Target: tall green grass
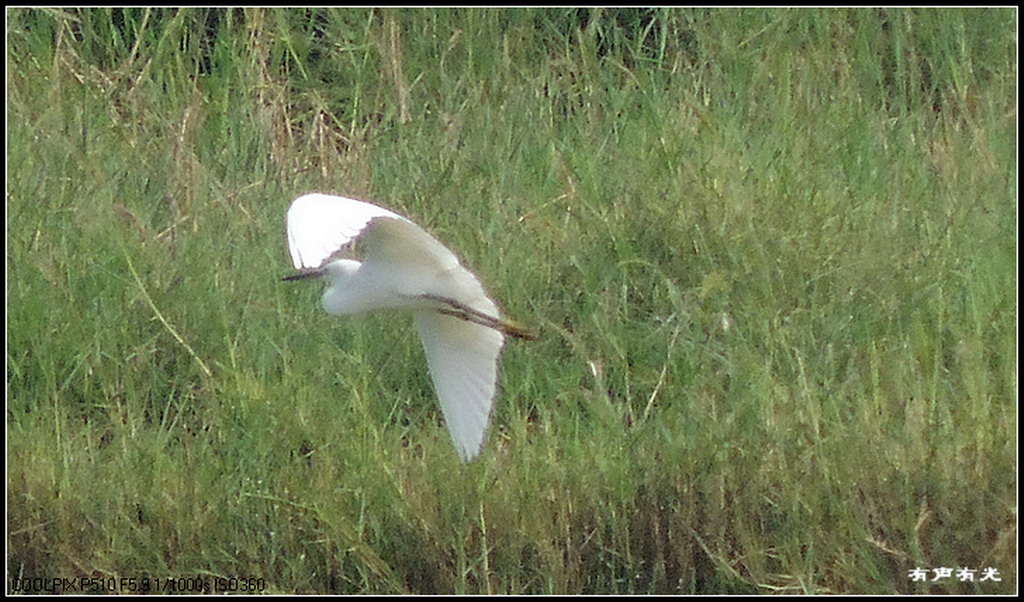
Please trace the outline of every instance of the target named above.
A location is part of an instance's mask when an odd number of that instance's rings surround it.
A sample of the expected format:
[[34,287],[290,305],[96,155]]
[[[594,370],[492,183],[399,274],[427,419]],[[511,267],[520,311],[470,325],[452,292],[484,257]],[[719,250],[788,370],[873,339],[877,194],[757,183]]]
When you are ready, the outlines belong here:
[[[234,576],[269,592],[436,593],[1011,593],[1016,591],[1016,12],[1010,9],[877,10],[471,9],[394,10],[264,9],[9,9],[7,158],[8,590],[31,588],[43,577],[90,578],[124,593],[144,582],[213,587]],[[513,316],[544,333],[540,341],[507,346],[494,422],[482,458],[460,465],[443,427],[419,345],[407,318],[382,314],[337,321],[318,309],[319,287],[278,282],[289,269],[282,220],[290,199],[311,190],[373,199],[418,221],[454,248]],[[974,581],[934,577],[939,567],[976,569]],[[996,569],[1002,581],[981,581],[983,569]]]

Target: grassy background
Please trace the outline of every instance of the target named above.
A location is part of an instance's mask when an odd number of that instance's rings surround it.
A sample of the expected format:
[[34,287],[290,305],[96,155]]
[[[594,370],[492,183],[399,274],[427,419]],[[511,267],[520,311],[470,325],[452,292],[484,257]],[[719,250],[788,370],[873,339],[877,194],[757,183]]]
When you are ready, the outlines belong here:
[[[125,592],[149,578],[214,588],[216,578],[251,577],[270,592],[614,592],[1009,593],[1016,591],[1016,12],[1012,10],[405,10],[9,9],[7,13],[7,383],[8,589],[35,577],[92,577]],[[282,222],[290,199],[311,190],[373,199],[418,221],[456,250],[515,318],[542,332],[542,341],[508,345],[492,429],[481,460],[462,466],[447,437],[410,319],[392,314],[336,320],[319,310],[320,286],[279,282],[290,269]],[[975,582],[933,578],[939,567],[976,569]],[[914,567],[928,569],[927,584],[909,579]],[[1001,582],[979,580],[985,567],[998,570]]]

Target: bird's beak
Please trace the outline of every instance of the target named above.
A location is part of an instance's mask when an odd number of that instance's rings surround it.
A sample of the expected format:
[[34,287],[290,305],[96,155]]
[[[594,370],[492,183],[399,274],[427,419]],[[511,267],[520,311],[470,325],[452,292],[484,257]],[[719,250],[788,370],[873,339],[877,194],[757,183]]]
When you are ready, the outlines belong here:
[[324,273],[319,269],[307,269],[294,274],[283,277],[281,281],[291,281],[307,279],[319,277]]

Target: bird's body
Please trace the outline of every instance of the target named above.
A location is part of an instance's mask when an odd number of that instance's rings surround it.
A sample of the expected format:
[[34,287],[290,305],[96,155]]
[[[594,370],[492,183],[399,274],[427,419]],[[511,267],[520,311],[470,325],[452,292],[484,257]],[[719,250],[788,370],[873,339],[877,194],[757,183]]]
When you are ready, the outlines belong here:
[[[298,274],[285,279],[321,277],[330,283],[321,300],[324,310],[335,315],[347,315],[379,309],[412,310],[447,425],[459,455],[467,462],[480,452],[489,422],[497,379],[497,361],[506,336],[533,338],[527,331],[504,319],[477,279],[450,250],[410,220],[376,205],[342,197],[311,193],[293,200],[287,219],[289,249]],[[344,256],[357,240],[363,258],[361,262]]]

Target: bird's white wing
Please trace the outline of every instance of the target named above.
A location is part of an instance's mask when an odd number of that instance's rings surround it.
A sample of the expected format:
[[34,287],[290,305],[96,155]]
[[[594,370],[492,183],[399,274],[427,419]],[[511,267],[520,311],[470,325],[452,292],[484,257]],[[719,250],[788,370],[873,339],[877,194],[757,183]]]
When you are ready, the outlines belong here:
[[504,337],[494,329],[454,317],[429,311],[417,311],[414,315],[421,340],[427,357],[429,369],[452,440],[461,458],[465,461],[473,459],[481,450],[491,416],[497,380],[498,360]]
[[[415,320],[428,363],[429,369],[448,429],[459,456],[465,461],[471,460],[480,452],[488,429],[495,397],[499,357],[504,340],[503,334],[494,328],[434,310],[414,311]],[[421,228],[407,220],[375,219],[360,238],[363,249],[363,269],[391,275],[394,289],[404,295],[425,297],[436,300],[441,311],[458,307],[444,304],[449,300],[497,319],[501,316],[496,304],[488,297],[480,281],[464,267],[450,250]]]
[[406,219],[375,219],[361,236],[364,269],[380,274],[388,274],[397,293],[410,297],[421,296],[450,299],[494,318],[501,318],[500,312],[475,275],[463,266],[455,255],[444,245],[416,224]]
[[287,230],[289,249],[295,269],[313,269],[321,267],[340,249],[359,236],[375,218],[390,218],[401,221],[408,220],[388,210],[369,203],[343,197],[316,193],[311,193],[296,198],[290,206],[287,216]]

